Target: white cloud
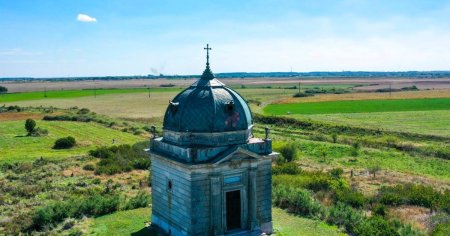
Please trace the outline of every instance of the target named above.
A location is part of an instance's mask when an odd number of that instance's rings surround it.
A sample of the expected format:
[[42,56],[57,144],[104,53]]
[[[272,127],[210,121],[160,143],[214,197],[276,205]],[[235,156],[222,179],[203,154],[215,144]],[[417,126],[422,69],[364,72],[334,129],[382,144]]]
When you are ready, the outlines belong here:
[[77,19],[78,21],[83,22],[91,23],[93,22],[97,22],[97,19],[85,14],[78,14]]

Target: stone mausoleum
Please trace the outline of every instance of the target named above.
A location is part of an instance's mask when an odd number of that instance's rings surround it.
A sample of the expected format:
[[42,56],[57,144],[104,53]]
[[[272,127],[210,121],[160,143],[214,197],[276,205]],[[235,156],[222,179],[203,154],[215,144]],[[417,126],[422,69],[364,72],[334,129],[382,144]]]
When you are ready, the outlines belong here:
[[239,94],[216,79],[209,66],[209,47],[207,44],[207,59],[206,68],[198,81],[180,93],[170,102],[164,117],[163,136],[152,138],[150,147],[152,179],[152,225],[169,235],[256,235],[272,233],[271,191],[272,177],[272,161],[276,154],[272,150],[272,143],[268,135],[268,128],[264,139],[254,138],[252,132],[253,124],[251,111],[247,103]]

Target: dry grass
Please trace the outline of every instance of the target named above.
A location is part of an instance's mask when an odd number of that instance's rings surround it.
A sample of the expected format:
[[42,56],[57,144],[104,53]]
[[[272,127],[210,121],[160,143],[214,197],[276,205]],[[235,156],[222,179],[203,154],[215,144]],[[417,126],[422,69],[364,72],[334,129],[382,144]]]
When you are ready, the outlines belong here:
[[9,113],[9,112],[7,113],[0,113],[0,121],[13,121],[17,120],[36,119],[40,119],[44,116],[43,114],[33,113],[26,113],[20,112],[22,113],[15,112]]
[[444,89],[440,90],[431,90],[411,91],[387,93],[359,93],[337,94],[328,94],[318,95],[310,97],[296,98],[291,97],[287,98],[283,98],[272,102],[278,104],[289,103],[300,103],[315,102],[330,101],[353,100],[368,100],[391,99],[401,99],[424,98],[446,98],[450,97],[450,89]]
[[158,117],[163,115],[168,103],[178,92],[166,92],[160,93],[149,98],[147,93],[114,94],[98,96],[96,97],[84,97],[64,99],[48,99],[25,101],[10,103],[7,105],[32,106],[43,106],[47,107],[51,106],[61,108],[68,108],[72,107],[87,108],[99,114],[122,118],[122,117],[133,118],[141,118]]
[[429,221],[433,214],[431,213],[429,209],[423,207],[413,206],[399,206],[401,207],[391,208],[389,211],[389,215],[392,217],[397,218],[403,222],[406,223],[410,224],[415,228],[419,229],[423,231],[429,231],[428,227],[427,226]]

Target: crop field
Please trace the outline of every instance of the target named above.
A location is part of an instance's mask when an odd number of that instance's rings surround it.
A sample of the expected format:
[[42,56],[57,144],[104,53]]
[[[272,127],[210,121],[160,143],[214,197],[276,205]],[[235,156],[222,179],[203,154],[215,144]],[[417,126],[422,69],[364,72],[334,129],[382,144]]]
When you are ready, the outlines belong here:
[[360,127],[369,127],[375,129],[381,129],[385,130],[409,132],[420,134],[443,136],[450,137],[450,109],[448,110],[413,111],[403,112],[382,112],[360,113],[345,113],[323,114],[301,115],[294,115],[291,117],[301,118],[305,118],[338,124],[350,125]]
[[433,98],[450,98],[450,89],[441,89],[437,90],[429,90],[409,91],[391,92],[393,93],[385,92],[381,93],[369,92],[357,92],[341,94],[321,94],[317,96],[303,97],[299,98],[289,97],[285,97],[276,100],[272,102],[276,104],[293,103],[308,103],[315,102],[336,101],[359,100],[380,100],[403,99],[410,99]]
[[446,110],[450,109],[450,98],[429,98],[425,99],[409,99],[387,100],[364,100],[342,101],[321,102],[305,103],[298,104],[294,103],[286,104],[271,104],[264,108],[264,113],[274,115],[297,114],[322,114],[345,113],[357,113],[378,112],[401,111],[417,111],[440,110]]
[[[64,121],[43,121],[37,120],[37,127],[47,129],[49,133],[47,136],[37,137],[28,136],[24,127],[24,120],[17,120],[13,121],[4,121],[0,122],[0,162],[32,161],[41,157],[52,159],[61,159],[72,156],[84,155],[90,150],[98,146],[107,146],[112,145],[113,138],[117,144],[131,144],[146,139],[143,137],[134,135],[116,130],[110,129],[95,123],[72,122]],[[71,136],[77,140],[77,146],[71,149],[59,150],[52,149],[55,139]]]
[[[0,103],[9,102],[25,101],[47,99],[65,99],[85,97],[93,97],[97,96],[113,94],[114,95],[118,94],[139,93],[149,93],[149,89],[145,88],[130,88],[126,89],[94,89],[72,90],[61,90],[41,91],[29,92],[15,93],[11,93],[0,95]],[[150,93],[172,92],[182,90],[179,88],[151,88]]]

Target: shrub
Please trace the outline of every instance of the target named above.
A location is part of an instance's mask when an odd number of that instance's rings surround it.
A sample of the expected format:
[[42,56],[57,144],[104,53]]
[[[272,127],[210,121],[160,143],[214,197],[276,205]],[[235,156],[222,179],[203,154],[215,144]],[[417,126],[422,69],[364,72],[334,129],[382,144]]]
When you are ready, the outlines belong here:
[[76,113],[81,114],[87,114],[91,111],[90,110],[86,108],[83,108],[81,109]]
[[129,200],[124,207],[123,210],[128,210],[145,207],[149,207],[148,206],[151,202],[151,200],[150,195],[146,192],[139,192],[136,196],[130,199]]
[[0,94],[5,93],[9,92],[7,91],[9,90],[5,87],[4,86],[0,86]]
[[409,184],[401,184],[391,187],[384,187],[380,188],[379,192],[377,197],[381,203],[388,205],[398,205],[407,204],[426,207],[434,210],[438,210],[440,209],[446,211],[448,214],[450,211],[450,191],[441,192],[437,190],[435,190],[430,186],[419,185]]
[[33,132],[29,133],[30,136],[36,136],[34,137],[44,136],[48,135],[48,131],[49,130],[45,129],[38,127],[39,128],[35,128]]
[[313,96],[313,94],[311,93],[307,93],[299,92],[297,93],[296,93],[292,96],[295,97],[306,97]]
[[286,209],[290,212],[304,216],[311,217],[322,215],[324,211],[323,207],[317,202],[312,198],[311,193],[306,190],[299,188],[289,187],[284,185],[280,185],[273,188],[273,195],[272,199],[274,205],[281,208]]
[[337,141],[338,135],[336,133],[332,133],[331,135],[333,142],[333,143],[337,143]]
[[332,177],[336,179],[340,179],[343,173],[344,172],[342,168],[334,168],[330,170],[329,173]]
[[62,138],[56,140],[54,145],[53,148],[56,149],[69,149],[75,146],[76,142],[76,141],[73,137],[69,136],[68,137]]
[[293,162],[289,163],[284,163],[280,165],[277,165],[273,167],[272,172],[275,175],[283,174],[292,175],[296,175],[301,173],[301,170],[299,166],[295,163],[291,163]]
[[87,164],[83,166],[83,170],[91,171],[95,170],[95,166],[91,164]]
[[354,157],[357,157],[359,154],[359,152],[361,148],[361,146],[359,142],[354,142],[352,145],[351,155]]
[[364,205],[366,201],[366,200],[363,194],[359,192],[349,189],[345,189],[347,190],[337,190],[335,193],[335,195],[336,201],[341,202],[342,202],[356,208],[362,208]]
[[286,162],[290,162],[296,159],[297,159],[298,154],[298,150],[297,146],[293,143],[289,143],[281,147],[279,151],[284,158]]
[[36,125],[36,122],[32,119],[27,119],[25,123],[25,128],[27,131],[29,136],[30,135],[31,135],[35,129]]

